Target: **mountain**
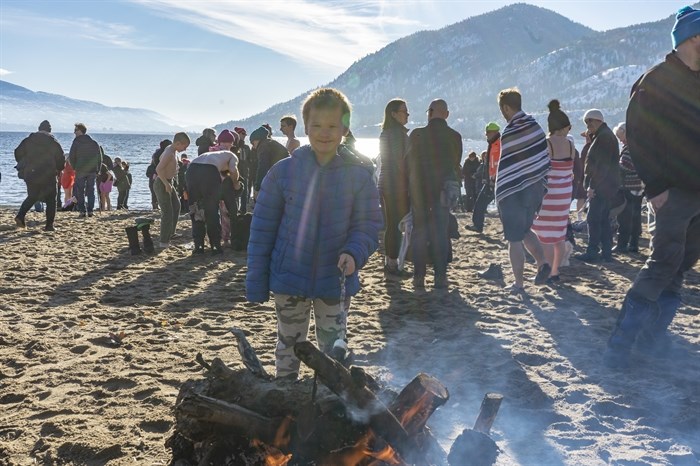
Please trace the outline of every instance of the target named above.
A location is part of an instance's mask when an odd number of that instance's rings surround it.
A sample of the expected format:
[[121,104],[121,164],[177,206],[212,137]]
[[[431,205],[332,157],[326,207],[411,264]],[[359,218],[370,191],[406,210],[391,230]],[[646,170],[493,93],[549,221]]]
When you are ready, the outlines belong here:
[[[496,103],[498,91],[516,85],[523,94],[523,108],[546,123],[547,102],[554,98],[559,99],[577,128],[583,113],[591,107],[600,108],[612,123],[623,119],[630,87],[643,71],[661,59],[671,48],[670,31],[674,21],[672,17],[659,21],[601,32],[594,31],[552,11],[526,4],[514,4],[492,12],[471,18],[435,31],[422,31],[398,40],[358,61],[328,85],[346,93],[353,105],[352,129],[356,136],[377,137],[386,103],[396,96],[407,100],[411,114],[409,127],[422,126],[426,121],[425,109],[433,98],[444,98],[450,106],[450,124],[465,137],[482,138],[484,125],[490,120],[503,121]],[[304,94],[240,121],[232,121],[216,126],[217,130],[241,126],[252,129],[267,121],[274,126],[285,113],[299,116]]]
[[89,127],[92,132],[116,132],[171,133],[184,130],[167,117],[153,111],[142,109],[118,107],[108,107],[98,103],[74,99],[59,95],[42,92],[35,92],[8,82],[0,80],[0,131],[35,131],[42,120],[46,119],[50,121],[54,132],[72,132],[75,121],[100,122],[100,127]]

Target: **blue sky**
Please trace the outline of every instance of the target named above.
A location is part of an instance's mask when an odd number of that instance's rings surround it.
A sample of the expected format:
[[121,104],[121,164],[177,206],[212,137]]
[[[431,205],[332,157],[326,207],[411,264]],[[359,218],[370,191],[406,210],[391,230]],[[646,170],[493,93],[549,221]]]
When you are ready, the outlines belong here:
[[[383,1],[305,0],[234,1],[180,0],[94,0],[66,1],[0,0],[0,79],[37,91],[43,91],[114,106],[146,108],[166,115],[178,122],[207,126],[251,115],[332,80],[354,62],[399,38],[419,30],[436,29],[501,7],[514,2],[445,0],[421,1],[387,0]],[[528,1],[556,12],[598,31],[665,18],[689,2],[685,1],[576,1]]]

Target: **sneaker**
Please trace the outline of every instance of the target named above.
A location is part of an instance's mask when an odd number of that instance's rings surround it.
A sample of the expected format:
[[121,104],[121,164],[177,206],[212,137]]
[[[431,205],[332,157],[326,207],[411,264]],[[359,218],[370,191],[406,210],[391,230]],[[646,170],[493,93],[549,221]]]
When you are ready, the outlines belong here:
[[599,262],[601,257],[597,254],[593,254],[588,252],[581,254],[577,254],[573,256],[576,259],[584,262],[591,263]]
[[483,234],[483,228],[479,228],[473,225],[466,225],[465,228],[466,229],[470,231],[473,231],[481,234],[482,232]]
[[93,217],[93,212],[87,212],[87,216],[89,217]]
[[548,278],[547,279],[545,283],[550,286],[555,286],[559,284],[561,282],[560,277],[559,275],[553,275]]
[[203,246],[199,246],[194,248],[192,254],[195,255],[200,254],[204,254],[204,248]]
[[55,229],[54,225],[50,224],[44,227],[44,231],[55,231]]
[[26,229],[26,224],[24,219],[19,217],[15,217],[15,222],[17,227],[22,229]]
[[535,277],[534,282],[535,285],[540,285],[545,284],[551,272],[551,266],[547,263],[540,266]]
[[486,269],[477,273],[480,278],[492,280],[503,280],[504,277],[501,264],[492,264]]
[[80,212],[78,216],[78,218],[84,218],[86,217],[86,213],[84,212]]
[[222,255],[223,253],[224,252],[222,247],[221,246],[213,248],[212,253],[212,255]]
[[411,273],[404,270],[399,269],[398,266],[392,266],[388,264],[384,266],[384,270],[385,274],[395,277],[402,278],[407,278],[411,277]]

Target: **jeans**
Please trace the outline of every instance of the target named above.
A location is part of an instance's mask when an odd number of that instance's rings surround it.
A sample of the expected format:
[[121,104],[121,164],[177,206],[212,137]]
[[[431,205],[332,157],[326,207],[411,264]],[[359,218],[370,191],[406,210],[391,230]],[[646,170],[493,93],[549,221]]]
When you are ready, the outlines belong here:
[[618,215],[617,219],[619,224],[617,246],[623,246],[638,247],[638,241],[642,231],[641,220],[641,211],[642,195],[636,196],[628,190],[623,191],[627,202],[624,210]]
[[488,206],[494,199],[494,192],[487,182],[485,183],[476,199],[473,211],[472,219],[474,227],[482,231],[484,227],[485,216]]
[[696,264],[700,257],[700,193],[671,188],[667,202],[656,213],[656,231],[652,239],[652,252],[637,276],[630,290],[630,294],[635,295],[656,303],[664,290],[680,294],[684,279],[684,274]]
[[601,251],[603,257],[611,257],[612,243],[612,238],[613,234],[609,217],[610,211],[609,201],[599,194],[590,199],[587,220],[589,235],[589,239],[587,249],[587,254],[596,255]]
[[157,178],[154,183],[154,189],[161,212],[160,243],[168,243],[175,232],[180,212],[180,203],[177,191],[174,187],[171,180],[168,181],[171,189],[169,194],[160,178]]
[[432,259],[433,267],[435,276],[442,276],[446,275],[450,252],[449,225],[449,208],[437,202],[432,204],[425,210],[413,210],[413,228],[410,245],[414,264],[414,276],[425,276],[428,262]]
[[[77,199],[77,203],[78,211],[82,213],[89,212],[87,213],[92,213],[95,203],[95,190],[96,174],[90,174],[86,175],[76,176],[74,186],[74,192]],[[87,206],[85,201],[87,195]]]

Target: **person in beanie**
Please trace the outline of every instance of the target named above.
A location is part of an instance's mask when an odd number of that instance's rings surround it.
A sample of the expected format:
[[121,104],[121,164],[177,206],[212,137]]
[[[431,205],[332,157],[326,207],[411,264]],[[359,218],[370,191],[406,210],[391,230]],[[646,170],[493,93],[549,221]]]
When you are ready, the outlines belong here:
[[250,137],[251,144],[256,151],[258,161],[255,184],[254,186],[256,194],[256,198],[264,178],[272,166],[279,161],[289,156],[289,153],[283,145],[271,138],[271,130],[264,125],[253,131]]
[[489,122],[485,129],[485,133],[488,145],[487,154],[482,173],[482,187],[478,194],[473,208],[472,221],[473,225],[467,225],[467,229],[481,233],[483,232],[486,211],[488,206],[494,199],[494,190],[498,164],[500,158],[501,148],[501,141],[500,126],[495,122]]
[[27,196],[15,218],[16,225],[20,228],[26,228],[25,215],[37,201],[46,202],[46,223],[44,229],[48,231],[54,231],[54,222],[56,210],[57,194],[57,174],[63,170],[65,160],[62,147],[51,133],[51,124],[45,120],[40,124],[37,132],[31,134],[20,143],[14,152],[18,171],[18,176],[24,180],[27,187]]
[[583,119],[592,140],[586,159],[584,170],[584,185],[589,203],[589,210],[586,218],[589,235],[587,248],[585,253],[573,256],[577,259],[585,262],[612,261],[612,247],[613,233],[610,221],[610,211],[620,187],[619,162],[619,147],[617,139],[606,123],[602,112],[597,109],[590,109],[584,114]]
[[574,143],[568,136],[572,126],[568,117],[565,112],[561,110],[559,101],[555,99],[549,102],[548,129],[547,143],[550,160],[550,169],[547,175],[547,191],[533,224],[532,229],[542,244],[546,259],[551,266],[550,276],[547,280],[549,284],[556,284],[559,280],[559,267],[565,257],[565,243],[569,218],[573,180],[573,170],[575,151]]
[[215,144],[217,139],[216,131],[211,128],[205,128],[200,136],[196,139],[195,143],[198,149],[198,155],[202,154],[209,151],[209,148]]
[[645,185],[646,195],[656,214],[656,229],[652,239],[652,252],[628,291],[604,356],[604,362],[611,367],[627,366],[633,345],[647,354],[663,357],[674,357],[667,332],[681,304],[681,293],[685,273],[696,265],[700,255],[700,10],[686,7],[679,11],[671,34],[674,49],[665,59],[642,75],[633,86],[626,116],[626,134],[631,157],[638,174]]

